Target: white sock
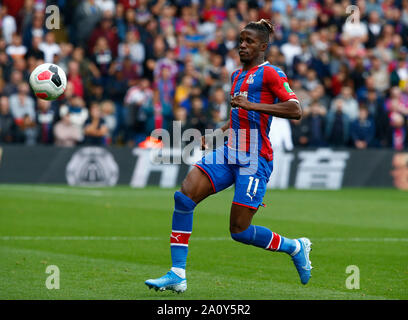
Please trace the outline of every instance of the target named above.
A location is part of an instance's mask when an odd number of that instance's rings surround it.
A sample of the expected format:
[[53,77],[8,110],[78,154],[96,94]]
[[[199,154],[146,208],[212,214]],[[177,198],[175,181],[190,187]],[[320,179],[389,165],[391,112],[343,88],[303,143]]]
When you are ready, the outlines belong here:
[[301,247],[299,242],[298,240],[294,240],[296,241],[296,248],[291,254],[292,257],[296,255],[300,250]]
[[172,271],[177,275],[183,279],[187,278],[186,277],[186,274],[185,269],[181,268],[172,267],[171,270]]

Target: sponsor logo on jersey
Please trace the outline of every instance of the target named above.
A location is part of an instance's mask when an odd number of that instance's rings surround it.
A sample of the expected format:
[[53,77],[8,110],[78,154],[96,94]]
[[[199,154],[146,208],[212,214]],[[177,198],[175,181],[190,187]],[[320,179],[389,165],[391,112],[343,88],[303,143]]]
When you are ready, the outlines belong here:
[[248,96],[248,92],[246,91],[241,91],[237,92],[234,92],[233,98],[234,97],[241,95],[246,97]]

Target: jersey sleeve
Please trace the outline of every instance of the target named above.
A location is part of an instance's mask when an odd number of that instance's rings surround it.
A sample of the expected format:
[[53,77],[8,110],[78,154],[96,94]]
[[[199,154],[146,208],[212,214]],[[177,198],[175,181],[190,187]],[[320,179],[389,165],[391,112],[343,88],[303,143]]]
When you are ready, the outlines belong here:
[[273,68],[267,68],[266,77],[266,85],[268,89],[272,92],[274,96],[278,98],[280,102],[290,101],[288,100],[299,102],[299,101],[296,95],[290,87],[286,74],[282,71],[280,69],[276,70]]

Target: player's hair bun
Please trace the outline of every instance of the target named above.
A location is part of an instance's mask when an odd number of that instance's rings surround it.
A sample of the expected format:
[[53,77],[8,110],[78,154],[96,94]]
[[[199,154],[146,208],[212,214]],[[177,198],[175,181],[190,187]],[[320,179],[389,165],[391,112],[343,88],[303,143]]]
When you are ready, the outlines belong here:
[[245,27],[245,29],[249,29],[256,30],[260,36],[263,41],[268,43],[269,41],[270,36],[274,34],[274,28],[273,24],[269,21],[265,19],[261,19],[261,20],[254,22],[249,22]]
[[270,34],[273,34],[274,32],[274,27],[272,23],[268,20],[264,19],[262,19],[257,22],[258,23],[262,25],[268,30]]

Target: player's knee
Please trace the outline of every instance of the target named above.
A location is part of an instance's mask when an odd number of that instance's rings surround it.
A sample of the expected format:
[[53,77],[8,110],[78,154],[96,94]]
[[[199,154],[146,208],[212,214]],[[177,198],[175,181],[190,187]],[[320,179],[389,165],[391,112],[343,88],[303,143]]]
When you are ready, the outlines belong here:
[[188,187],[185,182],[184,180],[181,186],[180,191],[176,191],[179,192],[185,196],[191,199],[195,198],[194,197],[194,194],[192,188]]
[[180,191],[176,191],[174,194],[175,208],[180,209],[178,210],[188,211],[194,209],[194,208],[196,205],[196,203],[187,195]]
[[238,223],[230,223],[230,225],[229,229],[231,234],[235,234],[240,233],[247,229],[249,227]]
[[229,228],[231,233],[240,233],[246,230],[251,224],[251,220],[241,216],[237,217],[233,216],[235,217],[231,217],[230,222],[230,226]]
[[232,232],[241,229],[236,229],[230,228],[230,230],[231,238],[236,241],[247,244],[251,244],[253,240],[254,232],[252,224],[251,226],[250,226],[246,229],[242,231],[236,232]]

